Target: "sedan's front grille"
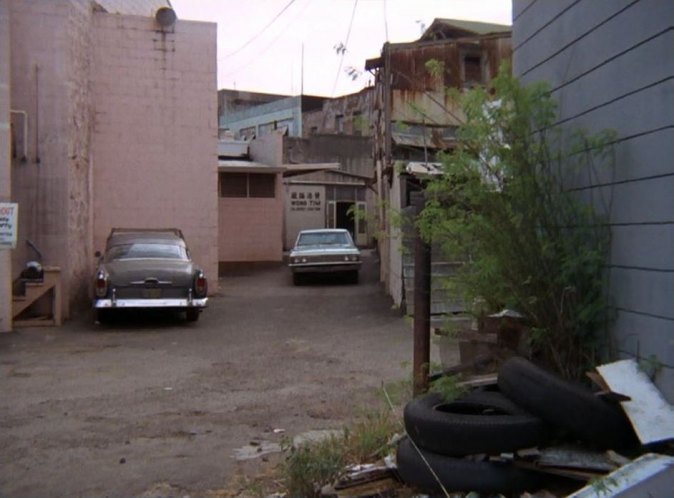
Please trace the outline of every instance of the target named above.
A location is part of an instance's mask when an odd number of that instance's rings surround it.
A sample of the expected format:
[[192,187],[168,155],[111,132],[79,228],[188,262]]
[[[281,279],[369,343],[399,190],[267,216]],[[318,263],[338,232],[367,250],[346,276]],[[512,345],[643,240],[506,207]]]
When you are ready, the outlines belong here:
[[322,255],[318,256],[313,256],[307,257],[307,262],[340,262],[345,261],[345,256],[329,255]]

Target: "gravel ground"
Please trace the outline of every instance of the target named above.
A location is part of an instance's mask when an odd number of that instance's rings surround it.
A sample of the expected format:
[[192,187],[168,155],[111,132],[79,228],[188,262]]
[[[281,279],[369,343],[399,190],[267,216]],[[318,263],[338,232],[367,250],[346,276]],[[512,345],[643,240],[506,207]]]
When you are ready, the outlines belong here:
[[237,474],[252,472],[262,459],[239,462],[233,452],[253,441],[276,442],[309,430],[342,428],[361,408],[379,403],[381,383],[405,379],[410,369],[400,366],[412,358],[412,327],[394,310],[377,281],[375,258],[368,252],[359,285],[323,279],[294,288],[288,270],[281,266],[241,270],[221,280],[221,288],[197,323],[185,323],[177,316],[127,316],[104,325],[95,325],[87,312],[58,329],[23,329],[0,337],[0,446],[3,455],[0,470],[0,496],[22,497],[81,496],[222,496]]

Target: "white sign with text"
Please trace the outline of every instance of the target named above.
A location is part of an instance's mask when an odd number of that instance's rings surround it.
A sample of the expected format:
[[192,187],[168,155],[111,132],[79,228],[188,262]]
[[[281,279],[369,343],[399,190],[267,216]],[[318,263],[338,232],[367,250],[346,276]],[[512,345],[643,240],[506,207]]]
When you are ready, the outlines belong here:
[[0,249],[12,249],[16,248],[18,228],[18,203],[6,203],[0,202]]

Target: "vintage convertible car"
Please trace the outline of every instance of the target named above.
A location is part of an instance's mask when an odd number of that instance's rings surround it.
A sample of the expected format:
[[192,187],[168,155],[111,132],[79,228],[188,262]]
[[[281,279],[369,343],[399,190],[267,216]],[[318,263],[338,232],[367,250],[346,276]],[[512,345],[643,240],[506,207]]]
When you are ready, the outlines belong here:
[[202,270],[192,261],[182,233],[179,229],[138,229],[114,228],[108,237],[104,255],[97,251],[99,263],[94,282],[94,306],[98,320],[104,319],[112,310],[127,308],[163,308],[186,312],[187,321],[198,321],[200,312],[207,304],[207,280]]
[[310,273],[340,273],[347,274],[354,283],[358,283],[361,260],[360,252],[355,245],[349,232],[344,229],[316,229],[314,230],[303,230],[299,233],[294,247],[289,255],[288,265],[293,274],[293,282],[296,286],[301,283],[303,274]]

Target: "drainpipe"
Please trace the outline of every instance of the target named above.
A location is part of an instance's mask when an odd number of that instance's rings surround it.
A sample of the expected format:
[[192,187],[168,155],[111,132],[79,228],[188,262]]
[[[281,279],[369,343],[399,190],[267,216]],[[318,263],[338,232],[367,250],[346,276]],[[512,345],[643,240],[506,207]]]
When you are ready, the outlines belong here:
[[23,141],[22,139],[23,147],[23,155],[21,159],[24,163],[27,159],[28,151],[28,145],[27,141],[28,137],[28,116],[27,111],[10,109],[10,113],[20,115],[23,117]]

